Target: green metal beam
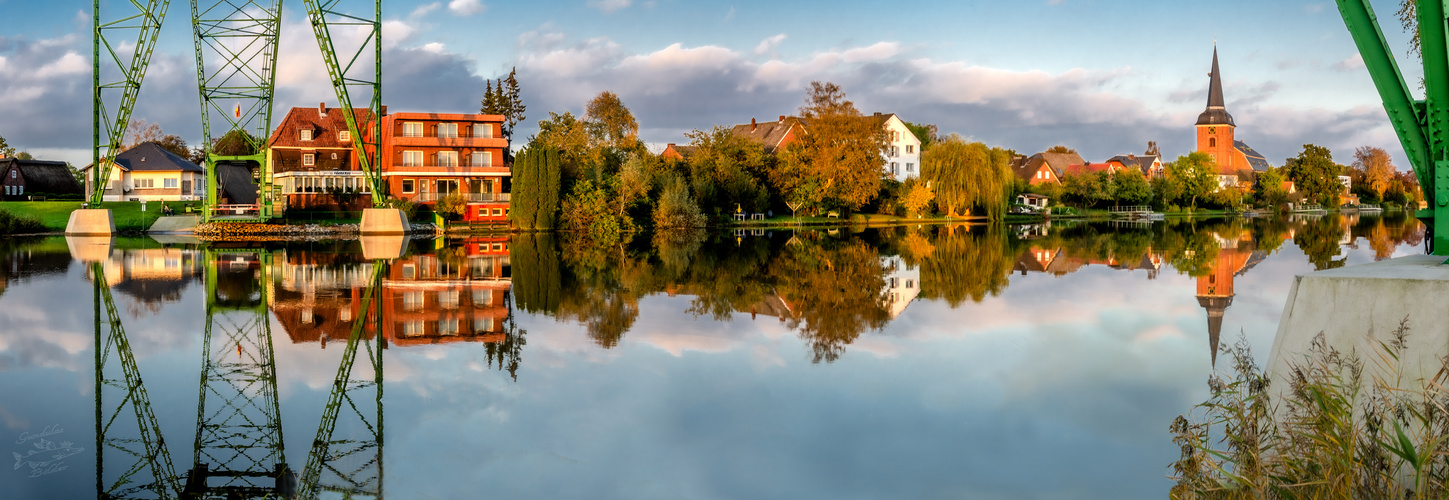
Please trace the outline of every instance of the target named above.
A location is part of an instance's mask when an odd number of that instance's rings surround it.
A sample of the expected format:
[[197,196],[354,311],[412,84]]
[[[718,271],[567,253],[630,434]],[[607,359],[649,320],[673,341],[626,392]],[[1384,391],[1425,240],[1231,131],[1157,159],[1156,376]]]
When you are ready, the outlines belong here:
[[[132,0],[115,4],[128,4],[132,9],[121,9],[117,15],[103,16],[101,0],[93,0],[93,122],[92,185],[88,200],[94,205],[102,201],[115,157],[120,152],[133,109],[152,54],[169,4],[169,0]],[[131,39],[126,34],[136,32],[134,39],[134,48],[129,59],[125,59],[116,49]],[[103,71],[108,73],[114,69],[119,72],[118,76],[103,77]]]
[[[191,0],[192,22],[200,100],[203,147],[207,154],[205,195],[203,217],[210,221],[219,198],[215,164],[222,161],[243,161],[255,164],[258,169],[259,205],[258,219],[265,220],[278,215],[280,196],[273,182],[273,172],[267,145],[273,116],[276,65],[280,35],[282,0]],[[223,156],[214,151],[215,141],[233,133],[247,142],[253,153],[239,156]]]
[[[374,206],[385,206],[389,195],[379,170],[382,115],[381,87],[382,61],[381,0],[371,0],[371,13],[356,13],[343,10],[344,3],[363,10],[368,2],[357,0],[304,0],[312,28],[350,133],[359,164],[370,185]],[[357,28],[365,34],[360,43],[340,48],[330,33],[333,26],[350,30]],[[366,95],[370,98],[366,123],[361,122],[353,105],[354,92],[359,97]],[[339,56],[346,56],[345,65]]]

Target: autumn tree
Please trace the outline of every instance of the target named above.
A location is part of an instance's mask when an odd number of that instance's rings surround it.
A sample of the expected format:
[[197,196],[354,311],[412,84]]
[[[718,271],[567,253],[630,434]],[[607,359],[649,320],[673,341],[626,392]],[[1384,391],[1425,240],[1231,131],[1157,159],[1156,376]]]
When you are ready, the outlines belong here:
[[1384,149],[1370,146],[1357,147],[1354,155],[1355,159],[1353,166],[1363,172],[1365,183],[1369,189],[1375,193],[1375,198],[1381,200],[1393,179],[1395,170],[1390,156]]
[[1077,154],[1077,151],[1064,145],[1055,145],[1045,151],[1047,153],[1070,154]]
[[1194,152],[1182,156],[1167,165],[1168,174],[1176,188],[1181,192],[1180,196],[1189,197],[1189,205],[1195,209],[1197,199],[1214,191],[1219,187],[1216,164],[1208,154],[1203,152]]
[[1297,157],[1287,159],[1284,169],[1289,179],[1295,183],[1296,189],[1304,193],[1307,200],[1327,206],[1336,205],[1342,186],[1336,178],[1343,169],[1333,161],[1331,152],[1326,148],[1306,143]]
[[814,81],[807,89],[805,104],[798,111],[807,124],[807,132],[796,142],[792,143],[781,153],[777,167],[770,173],[770,181],[788,203],[799,203],[813,207],[823,204],[840,206],[853,210],[870,201],[879,191],[883,174],[884,158],[888,145],[884,128],[872,118],[863,116],[845,96],[845,92],[837,84]]
[[0,136],[0,156],[9,157],[15,155],[16,149],[7,143],[3,136]]
[[584,117],[585,127],[594,146],[598,147],[611,148],[619,150],[636,150],[639,145],[638,133],[639,125],[629,109],[616,94],[605,90],[588,103]]
[[1279,207],[1286,202],[1288,193],[1283,187],[1284,177],[1282,168],[1270,168],[1258,174],[1257,181],[1254,187],[1254,195],[1257,200],[1271,208]]
[[968,143],[958,135],[952,134],[922,154],[921,178],[929,182],[934,192],[938,206],[950,216],[968,215],[973,208],[983,209],[992,220],[999,220],[1006,210],[1008,195],[1015,177],[1010,168],[1011,153],[1003,149],[989,147],[979,142]]
[[581,176],[584,166],[594,161],[593,152],[590,146],[589,137],[584,122],[568,111],[561,115],[549,111],[549,120],[538,121],[539,131],[530,144],[546,145],[557,150],[559,164],[563,178],[572,180]]
[[[149,122],[144,119],[133,119],[127,124],[125,136],[126,139],[120,147],[121,150],[128,150],[143,143],[153,141],[158,142],[162,140],[165,136],[160,125],[156,123]],[[180,156],[187,156],[185,153]]]
[[717,126],[708,132],[696,130],[685,134],[689,138],[694,149],[687,162],[694,200],[707,212],[714,210],[732,211],[736,205],[752,213],[764,212],[769,206],[769,194],[766,189],[768,173],[774,164],[774,159],[758,144],[734,133],[730,128]]

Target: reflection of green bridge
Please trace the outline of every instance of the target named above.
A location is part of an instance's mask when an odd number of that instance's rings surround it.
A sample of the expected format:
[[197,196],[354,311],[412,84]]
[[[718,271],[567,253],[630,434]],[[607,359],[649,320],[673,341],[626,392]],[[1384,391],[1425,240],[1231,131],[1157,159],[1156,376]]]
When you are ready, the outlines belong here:
[[[363,317],[354,323],[301,478],[289,468],[285,456],[268,308],[270,252],[207,250],[206,255],[206,324],[203,342],[203,360],[192,466],[183,476],[177,474],[106,280],[104,265],[98,262],[89,267],[94,286],[97,468],[97,494],[102,498],[317,498],[321,492],[337,492],[348,498],[381,497],[382,461],[382,335],[374,335],[371,343],[363,339],[364,327],[375,327],[382,313],[381,284],[387,264],[376,263],[361,302]],[[339,422],[345,422],[349,430],[364,429],[361,437],[336,435]],[[226,273],[239,274],[240,280],[221,280]],[[105,467],[108,456],[113,458],[109,475]],[[359,351],[368,362],[357,365]],[[238,283],[252,284],[254,288],[233,286]]]

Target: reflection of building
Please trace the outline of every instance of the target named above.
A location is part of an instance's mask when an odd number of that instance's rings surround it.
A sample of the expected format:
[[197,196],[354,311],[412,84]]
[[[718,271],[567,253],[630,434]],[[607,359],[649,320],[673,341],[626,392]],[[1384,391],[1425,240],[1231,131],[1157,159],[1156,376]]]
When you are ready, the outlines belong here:
[[[274,289],[270,295],[272,302],[270,309],[294,343],[317,342],[324,348],[329,340],[345,342],[350,337],[355,321],[363,316],[361,300],[372,278],[374,264],[366,261],[358,262],[351,255],[320,252],[285,252],[274,264]],[[362,338],[373,339],[373,333],[371,328],[363,328]]]
[[1062,276],[1076,272],[1085,266],[1094,265],[1104,266],[1119,270],[1147,270],[1148,279],[1155,279],[1163,261],[1161,254],[1155,253],[1149,249],[1139,257],[1123,258],[1111,253],[1105,258],[1070,256],[1060,248],[1050,248],[1033,245],[1019,255],[1012,269],[1024,276],[1031,272],[1051,274],[1055,276]]
[[511,266],[507,237],[469,239],[463,246],[441,251],[437,254],[416,255],[394,261],[382,283],[383,311],[383,334],[390,343],[400,346],[421,345],[454,342],[499,342],[505,339],[505,323],[509,314],[507,302],[511,286]]
[[920,293],[920,270],[913,266],[909,266],[899,255],[889,257],[882,257],[882,265],[887,271],[885,287],[882,292],[890,317],[895,320],[906,308]]
[[1199,305],[1207,311],[1208,330],[1212,364],[1215,364],[1223,318],[1226,308],[1230,306],[1235,295],[1234,285],[1235,277],[1250,269],[1266,257],[1266,252],[1256,252],[1250,233],[1244,232],[1238,239],[1231,239],[1218,237],[1219,249],[1210,273],[1197,278],[1196,294]]

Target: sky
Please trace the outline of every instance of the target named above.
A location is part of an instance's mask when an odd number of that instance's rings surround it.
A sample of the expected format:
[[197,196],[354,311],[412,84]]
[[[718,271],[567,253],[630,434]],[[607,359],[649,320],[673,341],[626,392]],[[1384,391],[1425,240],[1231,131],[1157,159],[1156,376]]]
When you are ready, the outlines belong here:
[[[581,114],[587,101],[604,90],[617,93],[639,121],[641,137],[657,151],[667,143],[687,143],[684,132],[795,114],[810,81],[835,81],[862,112],[896,113],[909,122],[936,125],[940,131],[1029,154],[1061,143],[1077,149],[1089,162],[1142,151],[1155,140],[1169,160],[1193,150],[1195,119],[1205,106],[1212,52],[1218,49],[1228,110],[1236,118],[1237,136],[1279,166],[1309,143],[1330,147],[1339,163],[1351,163],[1353,148],[1368,145],[1389,149],[1401,170],[1409,167],[1357,51],[1332,1],[1249,1],[1190,2],[1070,0],[902,2],[842,1],[765,2],[690,2],[674,0],[400,1],[384,2],[384,102],[391,111],[477,112],[486,82],[516,68],[528,112],[516,135],[520,146],[552,112]],[[0,0],[0,19],[8,19],[0,41],[0,138],[41,158],[90,163],[90,2]],[[197,145],[201,132],[188,5],[173,4],[133,114]],[[299,2],[286,2],[277,80],[277,117],[288,108],[336,102]],[[1393,17],[1397,1],[1372,1],[1409,82],[1418,80],[1417,60],[1406,57],[1407,38]]]

